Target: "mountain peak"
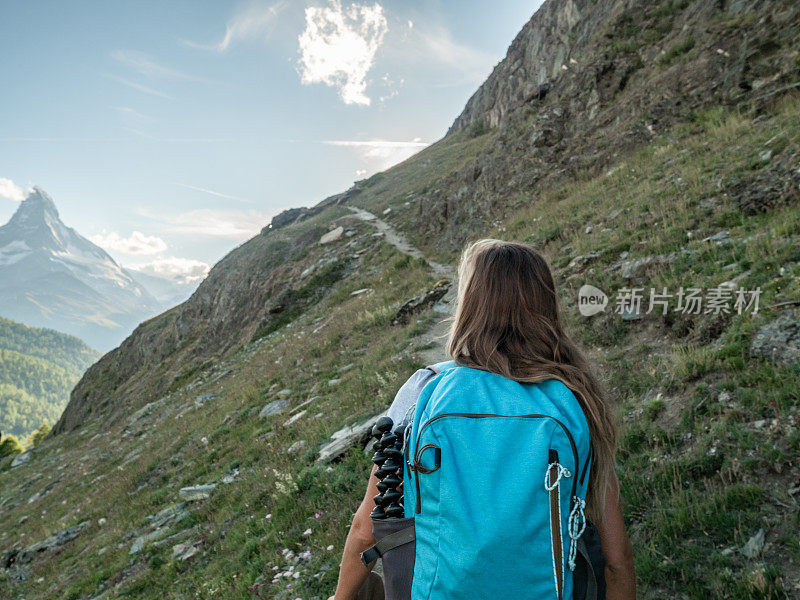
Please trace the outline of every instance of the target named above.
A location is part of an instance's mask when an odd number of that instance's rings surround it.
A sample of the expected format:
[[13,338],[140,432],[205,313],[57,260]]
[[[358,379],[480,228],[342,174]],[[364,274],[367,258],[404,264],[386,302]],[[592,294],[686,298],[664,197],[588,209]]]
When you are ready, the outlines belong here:
[[51,196],[40,187],[34,186],[29,192],[27,196],[22,202],[12,218],[12,220],[19,215],[24,215],[25,221],[31,217],[37,217],[42,221],[47,215],[57,220],[59,219],[59,214],[55,204]]
[[53,328],[78,336],[103,350],[120,342],[125,331],[161,308],[156,299],[105,251],[62,222],[55,204],[50,195],[38,186],[29,191],[9,221],[0,227],[0,306],[4,317],[35,326]]

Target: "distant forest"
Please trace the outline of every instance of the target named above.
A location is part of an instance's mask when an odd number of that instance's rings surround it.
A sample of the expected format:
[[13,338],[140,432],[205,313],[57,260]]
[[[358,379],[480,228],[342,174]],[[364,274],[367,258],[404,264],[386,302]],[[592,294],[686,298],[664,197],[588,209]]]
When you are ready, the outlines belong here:
[[99,353],[78,338],[54,330],[32,327],[8,320],[0,317],[0,430],[4,435],[12,434],[20,438],[25,437],[44,423],[52,425],[59,417],[69,398],[69,393],[86,369],[99,357]]

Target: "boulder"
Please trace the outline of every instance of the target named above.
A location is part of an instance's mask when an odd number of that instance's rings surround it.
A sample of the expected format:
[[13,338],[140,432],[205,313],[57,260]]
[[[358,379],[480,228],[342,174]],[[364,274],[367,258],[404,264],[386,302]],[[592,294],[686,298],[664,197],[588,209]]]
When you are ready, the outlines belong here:
[[331,437],[331,441],[326,444],[320,449],[318,457],[316,461],[317,464],[326,464],[334,461],[338,459],[353,446],[358,445],[363,446],[368,442],[371,436],[372,427],[379,418],[386,415],[386,411],[354,425],[345,427],[334,433]]
[[271,228],[275,229],[283,227],[296,221],[303,217],[309,210],[305,207],[300,207],[296,208],[291,208],[283,211],[272,218],[270,224]]
[[226,484],[230,484],[236,481],[239,477],[239,469],[235,468],[222,476],[219,482]]
[[760,328],[755,334],[751,343],[750,354],[754,357],[768,358],[783,366],[800,363],[800,308],[796,308],[782,311],[777,318]]
[[581,271],[588,263],[593,261],[600,257],[600,253],[596,251],[592,251],[584,255],[577,256],[570,261],[567,268],[571,270]]
[[186,542],[173,546],[172,551],[172,558],[180,561],[184,561],[190,558],[199,552],[198,548],[191,542]]
[[149,515],[146,517],[150,522],[150,526],[153,527],[158,528],[169,522],[176,521],[188,514],[188,510],[186,510],[187,504],[186,502],[181,502],[170,506],[153,515]]
[[57,531],[52,535],[41,541],[30,545],[22,549],[12,549],[5,552],[0,556],[0,567],[5,568],[30,562],[36,558],[36,557],[55,550],[76,538],[91,522],[87,520],[72,527],[62,530]]
[[306,440],[298,440],[291,445],[287,450],[287,454],[296,454],[305,449],[306,445]]
[[344,228],[342,226],[338,226],[338,227],[332,230],[321,236],[319,240],[319,244],[325,244],[333,242],[339,240],[342,236],[344,232]]
[[14,457],[10,467],[17,467],[26,464],[30,460],[31,456],[31,452],[24,452]]
[[611,265],[610,270],[619,269],[623,278],[628,279],[634,279],[640,277],[653,267],[669,264],[675,261],[677,257],[673,254],[668,255],[654,255],[633,259],[620,261]]
[[140,536],[135,539],[129,551],[129,555],[135,554],[141,551],[148,542],[156,540],[166,536],[168,532],[168,528],[159,528]]
[[208,402],[217,398],[218,397],[218,393],[209,393],[200,395],[195,398],[195,408],[199,408],[203,406]]
[[756,558],[763,550],[765,543],[765,532],[763,528],[753,535],[741,549],[742,554],[748,558]]
[[205,484],[181,488],[179,491],[180,496],[187,501],[194,501],[208,498],[211,494],[216,486],[215,482],[209,484]]
[[262,419],[268,416],[276,415],[282,413],[287,409],[289,405],[289,401],[285,399],[281,399],[279,400],[275,400],[265,405],[261,410],[259,414],[259,418]]
[[437,302],[445,295],[451,286],[451,282],[447,280],[440,280],[431,289],[420,295],[414,297],[407,301],[399,308],[392,321],[392,325],[404,324],[408,322],[411,316],[433,306]]
[[284,427],[288,427],[292,425],[296,422],[306,414],[306,410],[301,410],[301,411],[295,414],[291,417],[284,423]]

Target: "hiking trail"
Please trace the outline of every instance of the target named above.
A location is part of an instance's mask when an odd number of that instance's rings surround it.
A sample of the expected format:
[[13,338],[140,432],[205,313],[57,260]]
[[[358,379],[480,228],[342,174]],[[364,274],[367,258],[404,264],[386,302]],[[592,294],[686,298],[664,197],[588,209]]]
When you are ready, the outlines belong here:
[[370,224],[383,234],[385,241],[395,247],[401,252],[414,258],[420,258],[426,261],[435,276],[445,279],[449,279],[452,283],[451,288],[440,301],[433,306],[433,310],[440,318],[426,331],[417,336],[413,341],[415,345],[425,344],[432,346],[416,353],[421,362],[427,365],[449,359],[446,351],[445,342],[449,328],[450,318],[454,314],[456,291],[455,279],[456,271],[452,266],[443,264],[429,259],[417,248],[410,243],[407,238],[388,223],[370,212],[359,207],[347,206],[356,217]]

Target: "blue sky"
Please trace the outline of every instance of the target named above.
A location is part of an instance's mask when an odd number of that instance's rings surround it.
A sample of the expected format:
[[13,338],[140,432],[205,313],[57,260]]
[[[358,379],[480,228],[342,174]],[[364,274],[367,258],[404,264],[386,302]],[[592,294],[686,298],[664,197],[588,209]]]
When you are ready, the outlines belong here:
[[285,0],[230,2],[190,0],[72,2],[0,0],[0,19],[5,25],[0,42],[0,224],[6,222],[29,186],[38,185],[52,195],[65,222],[106,249],[123,264],[162,274],[195,277],[233,248],[259,231],[275,213],[289,207],[313,204],[394,163],[441,137],[472,93],[504,55],[511,40],[540,4],[540,0],[493,2],[428,0],[363,2]]

